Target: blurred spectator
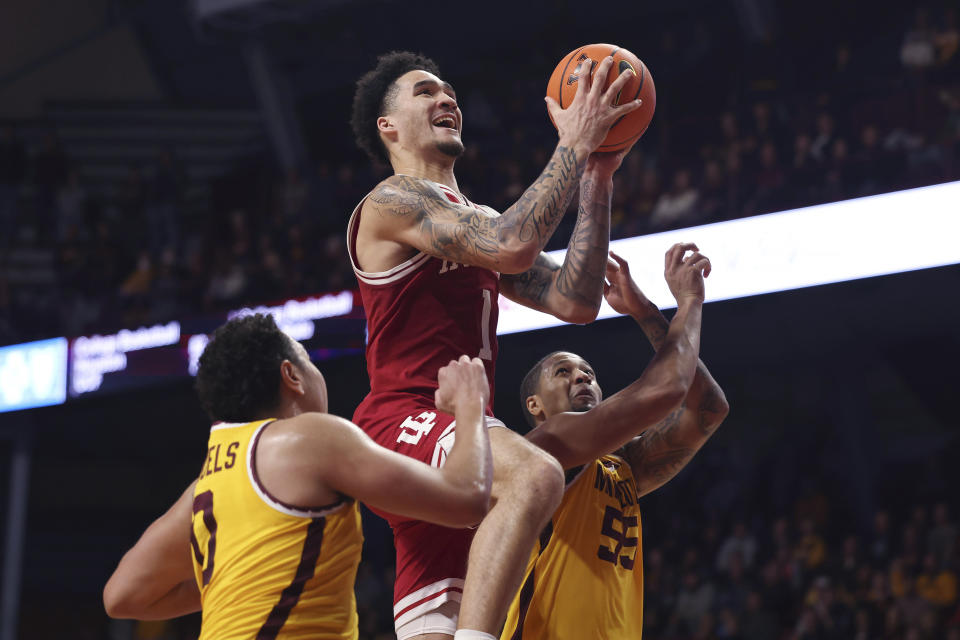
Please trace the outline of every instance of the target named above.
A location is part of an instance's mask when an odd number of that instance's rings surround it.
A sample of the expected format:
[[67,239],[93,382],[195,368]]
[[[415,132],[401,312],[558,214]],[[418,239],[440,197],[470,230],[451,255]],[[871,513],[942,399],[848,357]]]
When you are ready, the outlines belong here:
[[933,527],[927,537],[927,549],[933,556],[937,566],[942,567],[954,560],[956,551],[955,546],[958,535],[958,528],[949,518],[949,512],[947,504],[942,502],[935,505],[933,513]]
[[739,561],[745,569],[749,570],[753,568],[756,551],[756,542],[754,538],[748,531],[745,522],[738,521],[734,526],[730,535],[724,540],[716,557],[716,570],[721,573],[728,571],[733,554],[739,554]]
[[163,148],[159,150],[147,194],[145,212],[148,224],[148,237],[152,253],[156,256],[167,246],[177,247],[179,239],[179,208],[182,201],[185,178],[182,169],[171,148]]
[[810,143],[810,153],[813,158],[820,162],[824,162],[828,158],[830,148],[836,137],[836,127],[834,118],[831,114],[824,112],[820,112],[816,119],[816,132]]
[[703,582],[701,577],[697,571],[689,568],[684,575],[683,584],[677,596],[675,607],[668,626],[668,635],[683,634],[694,634],[700,627],[701,622],[711,609],[714,598],[714,587],[709,583]]
[[804,570],[811,571],[818,568],[824,563],[826,556],[826,546],[823,539],[816,530],[814,522],[812,518],[805,518],[801,524],[801,536],[796,548],[796,557],[801,563]]
[[84,212],[87,195],[80,183],[80,178],[77,170],[71,170],[64,185],[59,188],[57,195],[57,234],[58,240],[63,241],[69,238],[77,238],[86,234],[84,216]]
[[957,577],[953,571],[938,565],[936,558],[931,552],[924,557],[922,570],[916,581],[916,591],[919,596],[935,606],[945,608],[954,604],[957,600]]
[[689,170],[682,169],[675,172],[671,190],[660,195],[651,213],[650,220],[650,229],[659,230],[673,228],[693,223],[696,217],[696,207],[699,194],[692,184]]
[[932,66],[936,58],[935,53],[935,35],[928,23],[928,12],[926,8],[918,7],[915,12],[912,26],[906,33],[900,51],[900,60],[904,67],[911,70],[922,70]]

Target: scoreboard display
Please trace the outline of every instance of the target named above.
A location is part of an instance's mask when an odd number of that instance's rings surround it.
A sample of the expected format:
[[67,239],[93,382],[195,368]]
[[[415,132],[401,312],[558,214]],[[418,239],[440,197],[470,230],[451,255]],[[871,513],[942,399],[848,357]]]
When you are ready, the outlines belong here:
[[277,304],[232,310],[225,314],[214,314],[131,329],[124,329],[116,333],[52,339],[0,348],[0,412],[59,404],[81,397],[120,392],[178,380],[196,375],[198,360],[213,330],[231,318],[251,313],[265,313],[273,315],[279,327],[295,339],[302,342],[315,362],[346,355],[361,353],[365,342],[365,318],[358,297],[350,290],[287,300]]

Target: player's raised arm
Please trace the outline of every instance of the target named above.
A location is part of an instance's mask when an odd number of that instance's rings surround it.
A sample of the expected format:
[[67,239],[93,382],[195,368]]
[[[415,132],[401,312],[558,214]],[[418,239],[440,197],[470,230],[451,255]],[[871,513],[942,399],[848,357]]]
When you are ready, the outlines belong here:
[[[378,213],[375,234],[379,239],[402,243],[434,256],[469,265],[484,267],[503,273],[520,273],[532,267],[560,221],[584,172],[588,157],[600,144],[610,127],[616,120],[639,107],[638,100],[614,107],[614,99],[632,74],[624,72],[605,90],[587,74],[581,77],[575,98],[568,108],[562,110],[552,98],[547,98],[548,107],[559,132],[559,143],[543,172],[515,203],[499,217],[472,207],[451,202],[429,181],[405,175],[395,175],[382,182],[369,196],[363,208]],[[595,76],[604,78],[614,60],[608,56],[600,64]]]
[[294,469],[318,487],[325,487],[391,513],[453,527],[471,526],[480,521],[488,510],[493,473],[491,452],[484,417],[489,387],[481,360],[464,357],[441,368],[438,375],[437,408],[454,414],[457,423],[456,439],[444,466],[437,469],[377,445],[357,427],[348,421],[328,414],[304,414],[266,432],[273,437],[262,442],[258,451],[259,464],[283,464],[286,469]]
[[148,527],[136,544],[123,557],[104,588],[103,599],[106,612],[110,617],[149,620],[169,619],[200,610],[200,593],[195,580],[190,555],[190,536],[194,483],[192,483],[169,510]]
[[[678,304],[677,312],[663,334],[657,352],[640,377],[632,384],[583,413],[569,412],[551,416],[530,432],[527,438],[554,455],[566,469],[578,466],[618,449],[677,410],[687,396],[697,372],[702,305],[704,296],[703,277],[710,272],[709,260],[696,251],[696,246],[691,244],[676,244],[666,254],[665,276]],[[639,304],[642,294],[630,278],[628,264],[617,256],[617,267],[608,268],[608,277],[611,283],[606,293],[608,300],[617,311],[632,314]],[[683,257],[687,250],[695,251],[688,259]]]
[[596,319],[603,298],[604,282],[610,238],[610,215],[613,187],[613,175],[633,144],[618,152],[591,154],[580,182],[580,195],[577,219],[562,265],[542,252],[531,268],[520,274],[506,275],[501,278],[501,292],[512,300],[552,315],[566,322],[584,324]]
[[[638,497],[644,495],[658,488],[674,477],[692,458],[719,426],[728,414],[729,408],[725,395],[702,361],[698,359],[696,373],[683,403],[654,426],[624,445],[621,453],[630,464],[637,486]],[[627,262],[613,254],[620,268],[612,275],[607,299],[617,311],[628,314],[635,319],[654,348],[659,352],[666,342],[671,325],[655,305],[647,299],[630,277]]]

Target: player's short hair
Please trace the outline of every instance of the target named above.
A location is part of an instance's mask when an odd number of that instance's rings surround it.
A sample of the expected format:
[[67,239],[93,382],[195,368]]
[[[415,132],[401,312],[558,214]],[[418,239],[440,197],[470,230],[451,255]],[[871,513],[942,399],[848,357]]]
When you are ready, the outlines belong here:
[[526,401],[529,397],[538,393],[541,379],[543,366],[547,360],[564,351],[554,351],[541,358],[527,373],[522,380],[520,390],[520,401],[523,414],[528,424],[531,429],[536,426],[536,421],[534,416],[527,408]]
[[389,163],[389,156],[380,136],[376,120],[391,109],[396,95],[396,80],[410,71],[421,70],[440,76],[439,68],[435,62],[423,55],[407,51],[392,51],[378,57],[376,66],[361,77],[357,82],[353,102],[351,123],[357,145],[373,159]]
[[263,413],[272,410],[279,404],[281,379],[280,366],[285,359],[299,364],[301,359],[296,352],[291,340],[279,329],[272,315],[253,314],[232,319],[217,329],[200,357],[196,385],[196,389],[202,407],[212,421],[245,422],[262,417]]

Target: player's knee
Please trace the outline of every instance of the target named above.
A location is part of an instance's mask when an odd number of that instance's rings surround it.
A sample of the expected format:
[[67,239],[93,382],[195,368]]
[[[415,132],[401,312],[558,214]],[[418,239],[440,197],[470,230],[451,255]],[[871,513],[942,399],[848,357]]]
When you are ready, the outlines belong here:
[[564,485],[564,474],[561,466],[554,457],[536,447],[533,447],[516,471],[515,480],[511,489],[517,497],[527,504],[527,510],[534,513],[552,514],[558,505],[562,497]]

